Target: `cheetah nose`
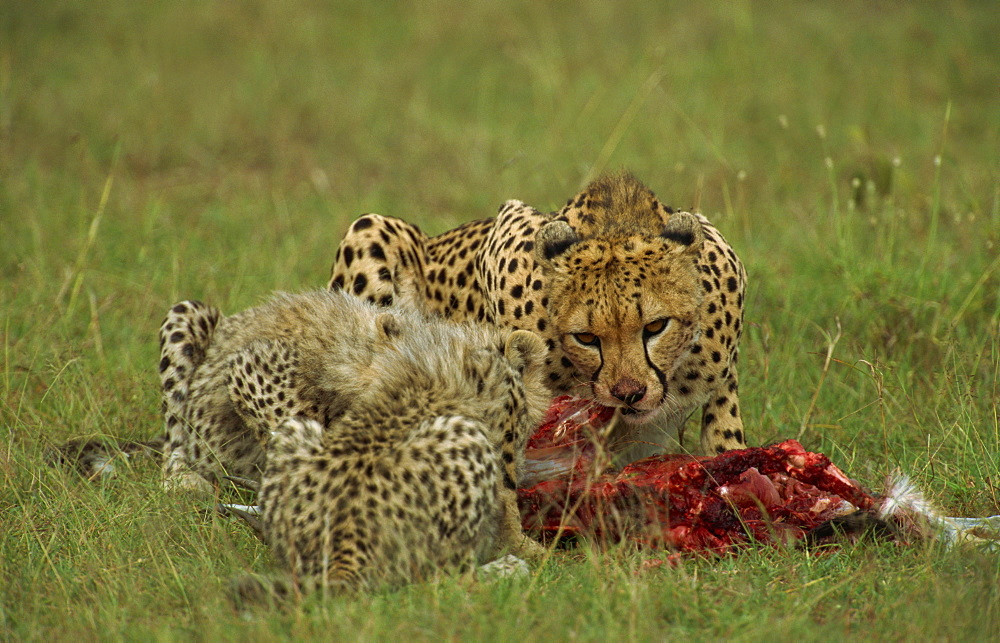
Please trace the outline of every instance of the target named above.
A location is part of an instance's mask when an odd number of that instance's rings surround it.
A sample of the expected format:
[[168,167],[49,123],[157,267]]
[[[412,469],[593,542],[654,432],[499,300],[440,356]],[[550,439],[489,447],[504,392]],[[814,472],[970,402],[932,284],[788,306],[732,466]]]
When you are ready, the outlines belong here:
[[623,378],[612,387],[611,394],[616,398],[630,405],[639,401],[645,396],[646,388],[641,382],[631,378]]

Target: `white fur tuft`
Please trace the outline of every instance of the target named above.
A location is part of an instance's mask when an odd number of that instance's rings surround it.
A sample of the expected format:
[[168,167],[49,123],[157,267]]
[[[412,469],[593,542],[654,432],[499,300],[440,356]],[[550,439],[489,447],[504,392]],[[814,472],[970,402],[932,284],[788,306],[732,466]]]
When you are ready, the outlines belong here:
[[908,517],[912,519],[919,517],[936,524],[940,519],[940,514],[906,474],[896,470],[886,480],[886,490],[878,512],[879,517],[883,519],[894,517],[899,518]]
[[1000,550],[1000,516],[993,516],[985,518],[959,518],[943,516],[925,497],[907,475],[897,471],[887,478],[886,492],[878,511],[880,518],[893,520],[907,531],[922,537],[934,536],[948,547],[961,543],[978,544],[995,551]]

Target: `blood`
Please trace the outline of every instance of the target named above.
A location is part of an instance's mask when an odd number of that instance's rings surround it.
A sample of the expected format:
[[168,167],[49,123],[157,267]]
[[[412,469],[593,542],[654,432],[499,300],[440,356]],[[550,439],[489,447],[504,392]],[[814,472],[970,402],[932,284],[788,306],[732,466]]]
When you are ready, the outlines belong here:
[[795,439],[768,446],[731,451],[710,458],[685,455],[661,455],[639,460],[618,471],[609,471],[602,434],[614,411],[577,398],[557,397],[539,429],[529,441],[526,451],[528,473],[518,493],[524,529],[547,540],[576,534],[601,543],[630,541],[644,546],[724,553],[749,542],[790,543],[801,539],[809,530],[831,519],[860,509],[870,510],[877,499],[853,482],[823,454],[808,452]]

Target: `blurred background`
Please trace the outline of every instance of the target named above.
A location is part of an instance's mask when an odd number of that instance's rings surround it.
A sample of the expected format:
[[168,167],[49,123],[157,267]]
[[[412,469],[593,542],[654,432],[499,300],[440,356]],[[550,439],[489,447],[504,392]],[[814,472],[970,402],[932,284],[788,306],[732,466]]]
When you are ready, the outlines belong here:
[[[788,209],[779,222],[830,199],[825,157],[836,164],[833,184],[846,195],[852,178],[875,181],[875,197],[890,194],[904,178],[907,196],[928,201],[935,178],[934,157],[943,155],[948,169],[945,200],[956,209],[991,208],[995,190],[1000,58],[995,33],[1000,11],[994,3],[685,3],[387,2],[383,3],[265,2],[53,2],[8,4],[3,10],[0,52],[0,160],[5,180],[5,210],[31,193],[32,182],[84,181],[99,194],[106,176],[116,175],[115,202],[129,195],[133,212],[157,198],[184,222],[237,193],[311,208],[335,242],[339,220],[369,209],[426,217],[432,229],[491,214],[500,202],[515,195],[545,208],[562,202],[590,176],[607,168],[630,166],[667,200],[766,221],[770,208]],[[274,210],[254,213],[276,219]]]

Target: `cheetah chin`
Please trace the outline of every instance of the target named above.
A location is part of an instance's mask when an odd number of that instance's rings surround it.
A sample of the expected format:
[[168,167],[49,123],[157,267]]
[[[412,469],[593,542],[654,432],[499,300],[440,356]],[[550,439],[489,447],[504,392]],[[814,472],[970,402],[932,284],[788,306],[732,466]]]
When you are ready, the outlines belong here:
[[624,422],[628,424],[643,424],[652,420],[663,412],[662,404],[661,406],[651,410],[640,410],[627,407],[619,407],[619,414]]

